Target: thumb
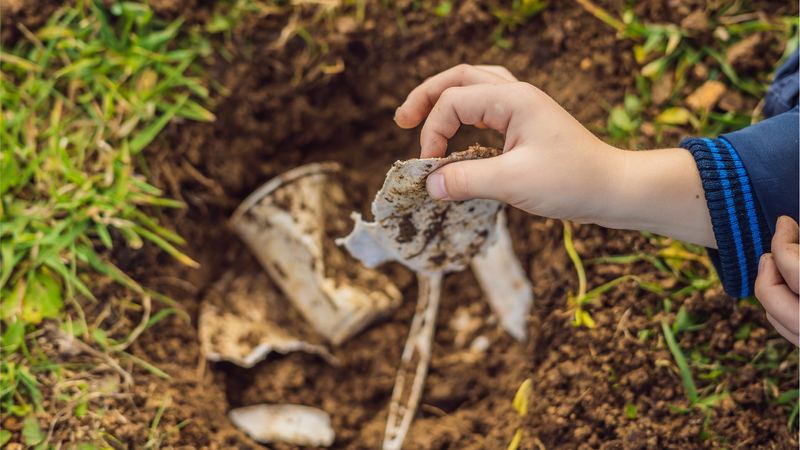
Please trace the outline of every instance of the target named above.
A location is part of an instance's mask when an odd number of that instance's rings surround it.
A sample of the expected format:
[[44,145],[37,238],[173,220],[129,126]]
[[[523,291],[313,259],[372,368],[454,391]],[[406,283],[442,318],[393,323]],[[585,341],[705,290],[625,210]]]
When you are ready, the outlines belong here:
[[492,199],[506,202],[508,195],[507,190],[502,182],[504,169],[508,153],[496,157],[478,160],[462,161],[448,164],[431,173],[428,177],[426,182],[429,195],[439,200],[463,201],[477,198]]

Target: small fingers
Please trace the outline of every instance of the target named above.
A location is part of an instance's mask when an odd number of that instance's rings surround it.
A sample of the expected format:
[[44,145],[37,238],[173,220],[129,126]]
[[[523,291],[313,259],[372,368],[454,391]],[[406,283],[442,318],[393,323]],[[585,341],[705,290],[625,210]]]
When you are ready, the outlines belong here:
[[[444,156],[447,148],[447,140],[454,135],[462,123],[470,125],[481,124],[506,134],[513,117],[526,124],[531,119],[530,115],[539,103],[535,88],[525,83],[504,83],[500,84],[483,84],[464,87],[450,88],[443,92],[427,119],[420,134],[421,158],[439,157]],[[506,148],[513,148],[516,144],[515,136],[506,135]]]
[[780,216],[777,222],[775,233],[772,240],[772,252],[778,269],[789,288],[796,294],[800,291],[800,255],[799,250],[800,231],[796,222],[791,218],[787,216]]
[[477,198],[492,199],[507,202],[510,196],[507,183],[502,183],[503,179],[509,178],[509,169],[515,167],[513,155],[507,153],[491,158],[456,162],[443,166],[428,176],[426,183],[429,194],[436,199],[459,201]]
[[445,90],[452,87],[465,86],[487,83],[504,83],[510,81],[503,76],[496,73],[498,69],[484,70],[467,64],[463,64],[447,70],[428,79],[410,93],[405,101],[397,110],[395,114],[395,120],[401,128],[413,128],[424,120]]
[[759,264],[759,274],[756,279],[755,286],[755,292],[756,296],[769,314],[786,328],[790,333],[797,335],[800,331],[800,301],[797,294],[791,291],[784,281],[771,254],[767,253],[763,255]]
[[790,331],[772,316],[771,314],[767,313],[766,315],[768,320],[778,332],[780,334],[796,346],[800,346],[800,337],[797,333],[793,333]]

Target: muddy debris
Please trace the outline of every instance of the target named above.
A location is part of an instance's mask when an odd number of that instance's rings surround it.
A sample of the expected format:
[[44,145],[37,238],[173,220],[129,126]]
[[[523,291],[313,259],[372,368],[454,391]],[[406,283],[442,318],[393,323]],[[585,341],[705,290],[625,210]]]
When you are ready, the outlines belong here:
[[[339,255],[325,255],[326,252],[337,254],[342,252],[332,242],[332,238],[325,233],[324,224],[343,213],[336,208],[336,200],[345,197],[345,192],[331,174],[340,171],[340,165],[333,163],[314,163],[288,171],[268,182],[248,197],[232,215],[231,224],[275,282],[314,328],[332,344],[337,345],[356,334],[378,318],[386,315],[400,303],[402,295],[395,285],[384,275],[369,268],[351,266]],[[326,261],[343,261],[340,267],[326,267]],[[344,273],[355,270],[354,274]]]
[[453,162],[469,159],[480,159],[499,155],[503,151],[476,145],[466,151],[454,153],[446,158],[414,159],[396,162],[387,174],[383,187],[377,194],[372,204],[372,212],[376,222],[365,222],[359,213],[352,213],[355,225],[352,234],[336,241],[371,269],[387,261],[396,261],[419,273],[451,272],[465,269],[472,258],[496,239],[497,214],[503,207],[502,203],[492,200],[479,199],[462,202],[439,201],[428,195],[425,183],[428,175],[440,167]]
[[[329,352],[325,345],[309,343],[314,339],[314,331],[305,323],[296,321],[287,326],[280,316],[280,310],[285,310],[288,306],[285,298],[281,296],[259,266],[248,272],[240,274],[233,270],[226,272],[221,279],[214,284],[206,295],[201,304],[198,322],[198,334],[202,351],[209,361],[229,361],[246,368],[252,367],[273,351],[284,354],[298,351],[317,355],[332,365],[339,365],[339,360]],[[299,336],[307,336],[306,340]]]
[[[441,166],[457,161],[493,157],[503,154],[501,150],[474,145],[467,151],[454,153],[445,158],[417,159],[396,162],[387,174],[383,187],[378,191],[372,204],[375,222],[365,222],[359,213],[352,213],[356,225],[350,235],[336,241],[368,267],[375,267],[388,261],[396,261],[416,272],[419,285],[419,294],[416,313],[413,317],[393,389],[382,447],[386,450],[400,450],[419,406],[432,355],[432,349],[444,273],[464,270],[480,254],[484,259],[476,265],[478,276],[497,306],[505,324],[511,323],[514,335],[524,340],[526,320],[525,315],[532,304],[532,291],[519,262],[513,254],[502,204],[494,200],[477,199],[460,202],[439,201],[429,196],[425,187],[427,176]],[[487,338],[473,340],[469,356],[478,360],[490,345]],[[523,311],[521,325],[507,315]],[[412,379],[406,376],[413,370]]]

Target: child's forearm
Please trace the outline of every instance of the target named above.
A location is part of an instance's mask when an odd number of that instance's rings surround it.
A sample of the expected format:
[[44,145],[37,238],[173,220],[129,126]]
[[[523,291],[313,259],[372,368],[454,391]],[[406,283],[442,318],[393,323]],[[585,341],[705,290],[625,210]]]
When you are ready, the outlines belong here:
[[608,171],[617,182],[612,184],[608,214],[598,220],[598,224],[612,228],[643,230],[713,248],[717,246],[700,175],[693,157],[687,150],[675,148],[649,151],[617,151],[613,168]]

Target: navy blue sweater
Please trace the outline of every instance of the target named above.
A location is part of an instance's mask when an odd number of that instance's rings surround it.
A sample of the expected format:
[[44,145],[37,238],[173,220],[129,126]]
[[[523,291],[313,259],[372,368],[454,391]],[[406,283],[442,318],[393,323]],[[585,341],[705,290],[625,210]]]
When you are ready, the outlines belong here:
[[702,179],[718,249],[707,249],[716,268],[726,292],[736,298],[752,295],[760,255],[769,251],[778,216],[787,215],[797,221],[800,201],[798,174],[800,167],[798,92],[800,85],[798,77],[798,55],[796,51],[776,73],[766,97],[763,112],[766,120],[736,132],[724,134],[718,139],[686,138],[679,144],[694,155]]

